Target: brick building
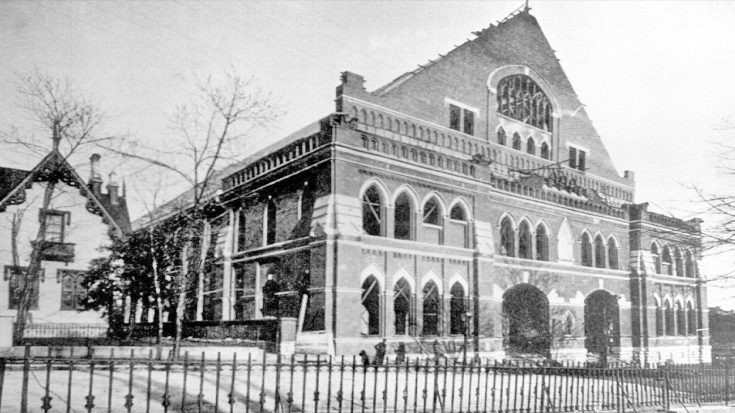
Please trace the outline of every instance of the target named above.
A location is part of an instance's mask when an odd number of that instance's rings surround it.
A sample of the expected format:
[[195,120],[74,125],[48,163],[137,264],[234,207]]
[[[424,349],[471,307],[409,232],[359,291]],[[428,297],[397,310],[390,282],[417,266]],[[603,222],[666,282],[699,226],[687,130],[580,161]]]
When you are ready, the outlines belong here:
[[[409,352],[460,352],[466,342],[470,351],[495,358],[532,354],[577,361],[599,356],[655,362],[671,358],[680,362],[709,361],[706,294],[696,266],[701,252],[699,220],[684,221],[647,211],[647,204],[634,204],[635,175],[627,170],[620,176],[533,15],[524,10],[484,29],[452,51],[372,92],[366,92],[362,75],[342,72],[334,113],[281,140],[230,169],[222,181],[220,199],[226,211],[215,219],[222,240],[218,271],[208,276],[220,287],[207,296],[214,313],[225,319],[259,318],[275,301],[282,315],[298,316],[303,328],[296,347],[320,345],[322,350],[350,355],[386,339],[390,353],[402,342]],[[309,294],[303,317],[299,315],[299,296]]]

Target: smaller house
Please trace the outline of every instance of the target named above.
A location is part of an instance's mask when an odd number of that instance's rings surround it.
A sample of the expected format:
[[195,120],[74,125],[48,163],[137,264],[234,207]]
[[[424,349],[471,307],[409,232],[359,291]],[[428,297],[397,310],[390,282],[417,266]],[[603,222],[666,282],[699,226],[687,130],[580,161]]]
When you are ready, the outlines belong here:
[[[104,334],[108,325],[96,311],[79,311],[81,301],[87,292],[83,288],[82,280],[92,260],[106,254],[102,248],[111,244],[112,239],[123,237],[131,228],[125,196],[125,188],[120,189],[113,171],[110,175],[105,191],[99,169],[100,155],[96,154],[91,157],[91,175],[86,183],[59,152],[53,150],[30,171],[0,167],[0,292],[0,346],[11,343],[12,325],[16,317],[18,302],[18,274],[25,274],[41,220],[46,222],[45,240],[41,250],[41,272],[37,284],[33,286],[26,337],[94,336]],[[44,191],[51,181],[55,183],[50,208],[43,210]]]

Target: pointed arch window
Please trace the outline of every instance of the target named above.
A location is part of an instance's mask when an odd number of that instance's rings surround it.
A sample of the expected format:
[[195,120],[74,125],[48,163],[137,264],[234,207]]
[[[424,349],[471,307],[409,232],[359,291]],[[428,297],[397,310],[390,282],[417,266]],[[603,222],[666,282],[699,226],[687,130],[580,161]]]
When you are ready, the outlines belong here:
[[465,292],[463,287],[458,281],[451,287],[450,296],[450,334],[456,335],[459,334],[465,334],[465,315],[466,307]]
[[506,133],[505,131],[502,127],[498,129],[497,134],[497,143],[501,145],[506,145]]
[[610,237],[608,240],[608,268],[613,269],[618,269],[619,262],[618,261],[618,249],[617,244],[614,238]]
[[362,283],[362,293],[361,297],[362,309],[361,319],[363,328],[361,333],[368,335],[378,335],[380,332],[380,298],[381,294],[380,289],[380,285],[377,279],[371,275]]
[[530,259],[532,258],[532,238],[529,224],[524,219],[519,226],[519,250],[518,254],[519,258]]
[[680,277],[684,277],[685,273],[684,264],[681,253],[678,247],[674,251],[674,255],[675,269],[676,275]]
[[675,306],[677,330],[676,334],[680,336],[686,335],[687,328],[686,321],[686,316],[685,311],[680,301],[676,301]]
[[432,197],[425,203],[423,213],[423,223],[437,226],[441,225],[441,210],[438,201]]
[[659,248],[657,244],[656,243],[652,243],[650,249],[654,264],[655,273],[660,274],[661,272],[661,257],[659,253]]
[[536,242],[536,259],[540,261],[549,261],[548,241],[548,237],[545,225],[539,224],[536,229],[536,236],[535,234]]
[[413,230],[412,225],[413,219],[412,204],[407,194],[404,192],[399,195],[395,202],[394,215],[395,219],[394,236],[397,239],[409,240],[413,239]]
[[605,242],[600,234],[595,237],[595,266],[598,268],[605,268],[606,264]]
[[542,89],[528,76],[521,74],[516,74],[505,77],[499,81],[497,88],[498,113],[503,115],[549,132],[552,132],[551,109],[552,109],[550,101]]
[[535,142],[533,138],[529,138],[527,142],[526,149],[527,154],[536,155],[536,147]]
[[422,292],[423,294],[423,335],[438,335],[439,333],[441,302],[437,286],[433,281],[429,281],[424,287]]
[[512,148],[516,150],[521,150],[521,138],[519,134],[518,133],[514,133],[512,139]]
[[543,142],[541,146],[540,154],[541,158],[546,159],[550,159],[549,146],[546,142]]
[[697,322],[696,315],[693,304],[690,300],[687,304],[687,335],[697,335]]
[[671,304],[668,300],[665,300],[663,308],[665,320],[665,330],[664,334],[668,336],[672,336],[676,334],[675,327],[675,317],[674,310]]
[[408,283],[403,277],[396,284],[394,288],[394,311],[395,321],[394,325],[395,329],[395,335],[406,335],[410,334],[409,327],[413,324],[411,318],[412,314],[412,303],[413,299],[410,285]]
[[661,260],[662,262],[661,267],[662,265],[662,273],[668,275],[673,275],[673,268],[671,255],[670,250],[668,245],[664,246]]
[[458,246],[462,247],[467,248],[469,243],[469,235],[468,237],[469,228],[467,219],[467,215],[464,208],[458,203],[453,206],[450,212],[451,225],[453,226],[452,231],[457,231],[457,227],[459,230],[458,237],[459,235]]
[[593,265],[592,249],[592,245],[590,237],[588,233],[584,232],[581,238],[581,262],[583,266],[592,267]]
[[514,233],[513,226],[511,220],[506,216],[501,222],[500,235],[500,254],[506,256],[515,256],[515,250]]
[[383,202],[379,191],[375,186],[371,186],[364,193],[362,201],[362,216],[363,230],[366,234],[371,235],[378,236],[382,235],[382,229],[383,215],[382,211],[383,207]]
[[693,278],[695,277],[694,272],[694,262],[693,257],[691,251],[687,250],[686,253],[685,272],[685,276],[689,278]]
[[656,336],[664,336],[664,321],[663,310],[661,304],[657,300],[656,304],[655,317],[655,322]]

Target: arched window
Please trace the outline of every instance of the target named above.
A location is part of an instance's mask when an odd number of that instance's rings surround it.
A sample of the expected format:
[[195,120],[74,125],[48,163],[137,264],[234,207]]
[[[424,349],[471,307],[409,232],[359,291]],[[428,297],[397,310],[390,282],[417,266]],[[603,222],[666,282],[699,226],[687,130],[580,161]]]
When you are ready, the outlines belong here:
[[677,328],[677,335],[683,336],[686,335],[687,329],[686,318],[686,314],[683,306],[680,301],[676,301],[675,306],[675,312]]
[[450,334],[465,334],[465,315],[466,307],[464,287],[457,281],[451,288],[450,295],[451,293],[450,302]]
[[668,300],[665,299],[663,308],[665,320],[665,335],[672,336],[676,334],[675,329],[675,317],[674,310],[671,304]]
[[466,221],[466,215],[463,207],[458,204],[457,204],[455,205],[454,205],[450,212],[450,218],[454,220],[461,221]]
[[511,221],[507,216],[501,221],[500,236],[500,254],[506,256],[515,256],[515,250],[514,233],[513,226]]
[[536,259],[542,261],[549,261],[548,238],[546,229],[544,225],[539,224],[536,229]]
[[380,286],[377,279],[371,275],[362,283],[362,293],[361,297],[362,309],[361,319],[362,323],[362,333],[368,335],[378,335],[380,332]]
[[549,147],[547,143],[545,142],[543,142],[541,146],[540,154],[541,158],[545,159],[549,159],[550,156],[549,151]]
[[595,239],[595,266],[598,268],[605,268],[606,264],[605,242],[601,235],[597,235]]
[[690,300],[687,304],[687,323],[688,327],[687,330],[687,335],[697,335],[697,320],[695,311],[693,305]]
[[532,239],[530,231],[530,227],[527,222],[528,221],[522,220],[519,226],[519,252],[518,254],[519,258],[530,259],[532,258]]
[[374,186],[372,186],[367,189],[363,196],[362,203],[362,214],[363,230],[366,234],[371,235],[378,236],[382,235],[383,202],[379,190]]
[[441,301],[439,296],[438,287],[433,281],[429,281],[423,288],[423,335],[438,335],[439,333]]
[[467,248],[469,243],[468,231],[469,231],[467,219],[467,215],[464,208],[458,203],[454,205],[450,211],[451,227],[451,241],[457,246]]
[[403,277],[396,284],[394,288],[394,295],[395,335],[406,335],[410,334],[409,330],[409,326],[413,324],[411,320],[411,312],[413,299],[410,285],[408,283]]
[[536,153],[536,147],[534,139],[529,137],[526,147],[526,151],[528,154],[535,155]]
[[656,243],[652,243],[650,249],[650,250],[654,263],[655,273],[660,274],[661,272],[661,257],[659,253],[659,249],[657,244]]
[[657,300],[656,305],[655,316],[655,320],[656,336],[660,336],[659,337],[664,335],[664,329],[663,310],[661,304]]
[[662,256],[662,273],[668,275],[673,275],[673,271],[672,260],[670,250],[668,246],[664,246]]
[[564,336],[572,336],[574,328],[575,320],[573,313],[569,312],[567,312],[565,316],[563,321],[562,332]]
[[438,201],[432,197],[424,204],[423,215],[423,223],[433,225],[441,225],[441,210]]
[[276,242],[277,228],[277,204],[275,199],[271,198],[267,205],[266,218],[265,229],[266,233],[265,235],[266,245],[272,244]]
[[498,129],[497,136],[497,143],[501,145],[506,145],[506,133],[502,127]]
[[695,277],[694,270],[694,262],[693,257],[691,251],[687,250],[686,253],[685,272],[685,276],[689,278],[693,278]]
[[581,238],[581,262],[583,266],[591,267],[593,266],[592,245],[590,237],[588,233],[584,232]]
[[409,240],[413,239],[412,222],[413,218],[412,205],[408,195],[405,193],[401,193],[397,198],[395,202],[394,215],[395,219],[394,236],[397,239]]
[[674,259],[676,270],[676,275],[680,277],[684,277],[685,273],[684,264],[681,253],[679,249],[680,248],[675,248],[674,253]]
[[521,139],[519,134],[518,133],[514,133],[512,139],[512,148],[516,150],[521,150]]
[[608,268],[613,269],[618,269],[618,249],[617,244],[614,238],[610,237],[608,240]]
[[552,131],[551,110],[551,105],[550,101],[542,89],[528,76],[521,74],[516,74],[505,77],[499,81],[497,88],[498,92],[497,96],[498,112],[500,114],[550,132]]

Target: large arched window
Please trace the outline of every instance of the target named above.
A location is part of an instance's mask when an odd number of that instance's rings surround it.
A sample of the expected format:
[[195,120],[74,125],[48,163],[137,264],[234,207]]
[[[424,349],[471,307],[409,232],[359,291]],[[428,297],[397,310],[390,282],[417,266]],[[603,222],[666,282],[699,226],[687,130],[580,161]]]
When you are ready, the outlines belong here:
[[498,129],[497,134],[497,143],[501,145],[506,145],[506,133],[505,131],[502,127]]
[[692,255],[691,251],[687,250],[686,253],[685,272],[685,276],[689,278],[694,278],[695,276],[693,255]]
[[401,193],[397,198],[395,202],[394,215],[395,220],[394,233],[394,238],[399,239],[409,240],[413,239],[413,230],[412,225],[413,219],[412,206],[411,201],[406,193]]
[[468,224],[467,215],[464,208],[457,202],[450,211],[450,216],[453,234],[458,234],[459,239],[457,245],[462,247],[467,248],[469,242],[468,231],[469,231]]
[[552,108],[550,101],[542,89],[528,76],[520,74],[516,74],[501,79],[497,86],[498,113],[523,122],[538,128],[551,132],[553,127],[551,114]]
[[605,268],[606,264],[605,242],[601,235],[597,235],[595,239],[595,266],[598,268]]
[[515,256],[515,251],[514,232],[512,223],[509,217],[505,217],[501,222],[500,233],[500,254],[506,256]]
[[608,240],[608,268],[613,269],[618,269],[618,248],[615,239],[611,236]]
[[533,138],[529,137],[526,147],[526,151],[528,154],[535,155],[536,153],[536,147],[535,142]]
[[549,147],[547,143],[545,142],[543,142],[541,146],[540,154],[541,158],[545,159],[549,159],[550,158]]
[[362,333],[368,335],[378,335],[380,332],[380,286],[378,281],[375,277],[371,275],[362,283],[362,293],[361,297],[362,309],[361,319],[362,323]]
[[665,330],[664,334],[668,336],[675,335],[675,317],[674,310],[671,304],[668,300],[664,301],[663,309],[665,320]]
[[383,202],[379,190],[374,186],[370,186],[363,195],[362,204],[362,213],[363,231],[369,235],[379,236],[383,234],[382,230],[383,214]]
[[541,224],[539,224],[536,229],[536,259],[542,261],[549,261],[548,239],[547,232],[545,226]]
[[683,336],[686,335],[687,330],[686,319],[686,314],[683,306],[680,301],[676,301],[675,306],[675,312],[677,328],[677,335]]
[[584,232],[581,238],[581,262],[583,266],[592,267],[593,265],[592,245],[590,237],[588,233]]
[[671,255],[670,250],[668,245],[664,246],[662,256],[662,273],[668,275],[673,275],[673,268]]
[[277,209],[278,207],[275,199],[271,198],[267,205],[266,217],[265,230],[266,234],[265,235],[266,245],[272,244],[276,242],[277,228]]
[[657,244],[656,243],[652,243],[650,249],[654,264],[655,273],[660,274],[661,272],[661,257],[659,253],[659,249]]
[[437,226],[441,225],[441,211],[440,206],[437,200],[432,197],[424,204],[423,213],[423,224],[437,225]]
[[519,134],[518,133],[514,133],[512,137],[512,148],[516,150],[521,150],[521,138]]
[[684,277],[685,273],[684,264],[681,253],[678,247],[674,249],[674,258],[675,266],[676,270],[675,271],[677,276],[682,277]]
[[406,335],[410,334],[409,330],[409,326],[413,324],[411,321],[411,312],[413,299],[410,284],[402,277],[396,284],[394,288],[394,297],[395,335]]
[[519,252],[518,254],[519,258],[530,259],[532,258],[532,238],[529,225],[527,221],[523,220],[519,226]]
[[655,318],[655,322],[656,336],[664,336],[664,329],[663,310],[660,302],[656,301]]
[[438,335],[439,332],[441,303],[437,285],[433,281],[429,281],[424,287],[422,292],[423,294],[423,335]]
[[465,317],[464,315],[466,310],[465,295],[464,289],[460,283],[456,282],[451,288],[450,295],[451,293],[450,302],[450,334],[465,334]]
[[687,335],[697,335],[697,322],[696,315],[693,304],[690,300],[687,304],[687,323],[688,327],[687,330]]

